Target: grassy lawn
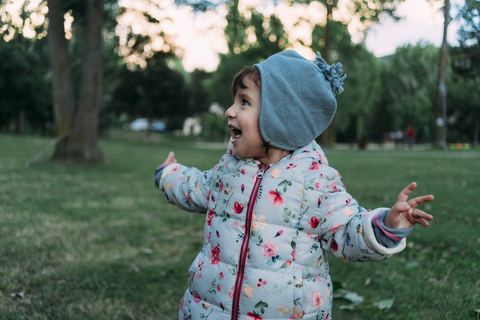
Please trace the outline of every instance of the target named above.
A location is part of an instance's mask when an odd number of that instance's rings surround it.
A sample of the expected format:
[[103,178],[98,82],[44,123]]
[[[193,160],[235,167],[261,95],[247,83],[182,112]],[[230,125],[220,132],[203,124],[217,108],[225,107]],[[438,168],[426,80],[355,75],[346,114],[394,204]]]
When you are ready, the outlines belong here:
[[[48,143],[49,139],[0,135],[0,319],[175,319],[180,300],[187,283],[187,269],[201,247],[204,216],[185,212],[165,202],[161,194],[153,185],[153,171],[166,157],[169,150],[174,150],[179,161],[203,169],[211,168],[223,154],[223,150],[202,149],[189,142],[169,142],[166,138],[144,145],[139,137],[107,138],[100,143],[109,160],[108,164],[77,165],[52,163],[44,159],[26,169],[23,164]],[[480,295],[480,157],[469,157],[466,153],[422,151],[326,151],[330,164],[342,173],[347,190],[365,207],[391,206],[395,202],[398,192],[411,181],[419,183],[414,195],[435,194],[436,200],[425,209],[435,216],[430,228],[417,227],[408,239],[409,246],[401,253],[382,263],[346,263],[331,257],[331,274],[336,286],[356,293],[365,299],[353,310],[343,309],[351,304],[345,299],[334,299],[333,319],[479,319]],[[386,299],[395,299],[392,307],[381,310],[373,304]]]

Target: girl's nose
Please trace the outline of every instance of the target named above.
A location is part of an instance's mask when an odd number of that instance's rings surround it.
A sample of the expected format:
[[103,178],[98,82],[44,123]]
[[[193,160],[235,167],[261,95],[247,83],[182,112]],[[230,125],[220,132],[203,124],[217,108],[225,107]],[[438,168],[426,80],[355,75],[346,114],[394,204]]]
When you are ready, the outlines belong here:
[[233,118],[235,117],[235,113],[234,110],[233,105],[227,109],[225,113],[225,116],[228,118]]

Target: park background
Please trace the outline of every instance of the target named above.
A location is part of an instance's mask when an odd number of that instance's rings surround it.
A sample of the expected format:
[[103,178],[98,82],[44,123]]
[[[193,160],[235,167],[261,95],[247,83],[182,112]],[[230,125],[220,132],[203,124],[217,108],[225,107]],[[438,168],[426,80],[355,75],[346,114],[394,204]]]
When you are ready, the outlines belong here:
[[[203,169],[211,168],[223,154],[228,136],[223,112],[231,103],[229,89],[233,74],[244,66],[256,63],[279,51],[293,48],[312,60],[318,50],[330,65],[340,60],[348,77],[344,84],[345,92],[338,96],[338,112],[329,130],[319,138],[332,165],[342,173],[347,188],[365,208],[393,205],[399,191],[411,181],[419,183],[418,194],[434,194],[437,200],[423,208],[436,217],[429,228],[416,228],[405,251],[380,264],[347,264],[334,259],[330,260],[335,289],[334,319],[478,319],[480,315],[480,249],[478,192],[480,185],[478,140],[480,121],[480,2],[469,0],[452,5],[447,1],[429,1],[433,8],[448,16],[441,45],[423,41],[398,47],[391,55],[377,57],[368,47],[369,33],[387,21],[403,23],[397,11],[402,1],[374,0],[336,1],[153,1],[76,0],[23,1],[3,0],[0,4],[0,207],[0,319],[173,319],[186,286],[186,271],[200,247],[204,216],[187,213],[165,203],[160,192],[153,187],[153,171],[173,149],[180,162]],[[389,133],[402,132],[410,125],[415,129],[414,145],[409,148],[404,137],[396,142]],[[129,125],[138,117],[153,125],[138,133]],[[174,26],[179,24],[195,32],[187,41]],[[456,24],[453,40],[447,41],[448,27]],[[157,132],[153,124],[164,123]],[[185,43],[195,43],[193,52]]]

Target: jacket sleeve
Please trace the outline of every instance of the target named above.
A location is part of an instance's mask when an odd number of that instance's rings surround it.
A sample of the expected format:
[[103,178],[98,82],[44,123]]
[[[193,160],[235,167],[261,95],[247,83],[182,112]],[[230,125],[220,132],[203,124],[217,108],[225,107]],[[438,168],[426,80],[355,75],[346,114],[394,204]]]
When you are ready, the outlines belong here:
[[340,174],[334,169],[328,166],[323,166],[321,170],[321,184],[319,201],[320,237],[321,247],[344,261],[382,261],[403,250],[406,245],[406,239],[402,239],[399,245],[391,248],[384,246],[377,241],[372,222],[373,217],[389,208],[378,208],[374,210],[367,210],[360,206],[357,202],[351,195],[347,193]]
[[211,188],[213,169],[203,172],[193,167],[187,167],[180,164],[174,163],[163,168],[158,188],[163,192],[165,198],[168,202],[176,205],[182,209],[189,211],[201,213],[206,213]]

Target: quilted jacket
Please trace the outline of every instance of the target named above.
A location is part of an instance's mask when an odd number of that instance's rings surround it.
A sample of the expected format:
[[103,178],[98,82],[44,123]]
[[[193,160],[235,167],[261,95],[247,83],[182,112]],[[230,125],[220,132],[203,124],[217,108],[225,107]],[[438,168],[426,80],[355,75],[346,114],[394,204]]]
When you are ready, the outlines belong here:
[[187,289],[182,299],[178,319],[331,319],[332,287],[327,256],[327,252],[345,261],[382,261],[405,247],[405,239],[396,248],[386,248],[376,241],[371,223],[372,217],[386,208],[381,208],[371,211],[360,207],[355,199],[347,193],[340,174],[329,166],[324,153],[315,141],[271,165],[265,166],[252,159],[241,159],[232,155],[230,150],[213,169],[204,172],[175,163],[168,166],[163,170],[159,188],[163,191],[166,200],[188,211],[206,213],[202,249],[189,269]]

